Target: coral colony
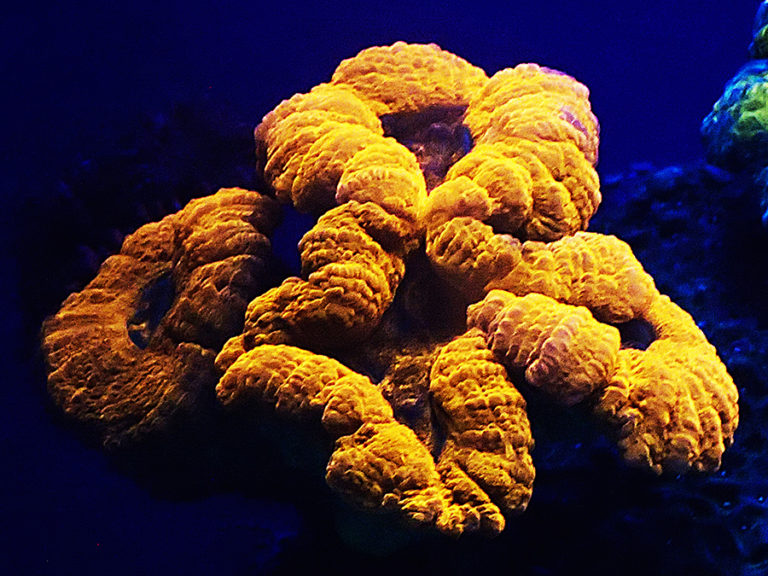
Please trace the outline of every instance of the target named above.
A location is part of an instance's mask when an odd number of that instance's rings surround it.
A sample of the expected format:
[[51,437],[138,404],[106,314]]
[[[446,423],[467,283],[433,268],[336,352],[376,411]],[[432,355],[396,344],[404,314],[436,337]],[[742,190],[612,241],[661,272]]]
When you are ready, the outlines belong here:
[[[208,402],[255,420],[274,413],[287,423],[315,422],[331,448],[326,470],[326,483],[344,499],[364,509],[386,510],[416,526],[455,536],[468,532],[499,533],[508,515],[526,509],[534,484],[533,440],[523,395],[533,390],[555,404],[582,407],[610,429],[626,462],[656,472],[716,471],[738,425],[737,389],[717,354],[689,314],[660,292],[626,244],[615,237],[585,231],[601,200],[596,164],[599,128],[584,85],[560,72],[528,63],[491,75],[437,46],[400,43],[370,48],[339,64],[330,81],[280,103],[255,129],[261,190],[223,189],[127,236],[120,253],[107,259],[91,283],[65,300],[59,312],[45,322],[43,337],[50,394],[61,410],[113,451],[158,441],[183,431]],[[269,287],[270,235],[278,223],[280,202],[317,218],[300,242],[301,272]]]

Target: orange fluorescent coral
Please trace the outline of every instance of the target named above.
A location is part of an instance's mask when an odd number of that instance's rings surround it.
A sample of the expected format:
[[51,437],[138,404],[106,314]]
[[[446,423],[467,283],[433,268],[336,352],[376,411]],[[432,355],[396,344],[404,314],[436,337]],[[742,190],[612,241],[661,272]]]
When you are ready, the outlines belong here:
[[655,289],[654,282],[635,258],[629,246],[615,237],[582,232],[548,243],[532,241],[521,242],[509,235],[495,234],[491,227],[470,216],[461,216],[448,221],[437,229],[437,234],[427,237],[427,251],[438,272],[465,294],[470,301],[475,300],[492,289],[504,289],[520,295],[535,292],[540,293],[570,304],[587,306],[599,319],[610,322],[624,322],[637,317],[651,302]]
[[544,390],[565,405],[573,405],[587,398],[613,374],[620,345],[620,336],[617,328],[597,322],[587,308],[570,306],[538,293],[532,293],[519,297],[509,292],[494,290],[482,301],[469,307],[467,325],[480,329],[484,334],[487,345],[500,360],[511,369],[524,369],[527,383]]
[[[70,296],[44,326],[43,348],[49,368],[49,392],[66,414],[90,427],[108,445],[124,445],[169,433],[177,419],[194,418],[198,404],[215,393],[218,403],[253,420],[273,412],[288,424],[315,421],[333,448],[327,456],[326,481],[334,491],[365,509],[386,510],[410,523],[456,536],[468,532],[499,533],[508,515],[524,511],[531,497],[534,478],[531,430],[522,393],[530,386],[563,405],[587,405],[612,427],[626,462],[656,471],[716,470],[738,424],[737,391],[723,364],[691,317],[659,292],[626,243],[617,238],[584,231],[601,201],[596,165],[599,129],[584,86],[563,73],[528,63],[491,75],[436,46],[400,43],[371,48],[341,63],[328,82],[280,103],[255,129],[257,168],[267,188],[263,194],[232,188],[192,202],[177,214],[138,229],[84,290]],[[274,200],[318,217],[298,244],[302,271],[265,290],[262,279],[276,217]],[[644,324],[651,340],[633,349],[620,335],[627,322]]]
[[521,295],[531,292],[538,292],[570,304],[588,307],[598,319],[608,322],[621,323],[638,317],[650,304],[656,289],[652,278],[645,272],[628,245],[614,236],[581,232],[547,244],[529,241],[520,245],[520,260],[505,277],[495,279],[489,283],[488,288],[501,288]]
[[81,291],[68,296],[58,313],[48,319],[44,325],[42,346],[48,367],[48,389],[54,400],[66,414],[86,424],[105,445],[112,447],[135,443],[159,435],[178,420],[192,415],[199,400],[217,379],[212,365],[216,349],[241,326],[244,309],[248,301],[263,288],[262,278],[269,252],[268,234],[276,223],[275,202],[257,193],[239,189],[222,189],[215,195],[193,201],[180,212],[143,227],[125,239],[121,252],[105,260],[96,278]]
[[[228,370],[217,386],[218,397],[224,406],[246,409],[251,405],[265,404],[271,406],[279,415],[295,420],[318,417],[329,434],[337,440],[327,468],[327,480],[330,486],[348,499],[364,507],[399,511],[404,517],[417,524],[434,526],[445,533],[457,535],[469,528],[498,532],[503,528],[504,520],[497,507],[467,478],[460,484],[453,478],[464,473],[460,470],[441,471],[456,464],[437,462],[412,430],[394,419],[392,409],[379,390],[368,378],[354,372],[333,359],[290,346],[274,346],[264,345],[243,354]],[[516,441],[526,465],[522,474],[522,495],[511,493],[507,499],[517,507],[524,507],[528,500],[533,473],[528,452],[530,437],[521,397],[512,389],[519,420]],[[456,423],[467,422],[464,444],[471,457],[483,443],[470,432],[485,437],[491,435],[489,431],[477,430],[469,418],[461,418]],[[473,485],[477,494],[471,499],[457,489],[464,484]],[[496,456],[500,467],[513,468],[503,450]],[[456,449],[444,448],[445,460],[459,457]],[[481,401],[484,395],[473,395]]]
[[523,398],[508,380],[504,368],[496,362],[479,331],[471,331],[456,338],[441,349],[431,370],[430,392],[437,409],[444,417],[446,438],[438,462],[440,468],[452,470],[451,476],[468,475],[466,483],[471,486],[473,482],[496,502],[501,503],[506,512],[524,511],[530,498],[534,474],[533,466],[529,452],[533,444]]
[[665,296],[655,293],[652,301],[636,318],[648,322],[656,337],[645,350],[621,348],[619,331],[612,326],[598,322],[587,308],[560,303],[542,294],[532,293],[519,297],[509,292],[494,290],[468,310],[468,325],[481,330],[488,346],[502,363],[511,369],[524,370],[526,382],[568,406],[587,400],[614,426],[624,458],[632,464],[650,468],[656,472],[669,471],[680,473],[692,467],[698,470],[717,470],[725,448],[731,444],[738,421],[737,392],[732,380],[712,347],[690,317]]
[[593,167],[596,162],[599,130],[597,121],[591,111],[586,88],[567,75],[530,64],[498,72],[473,97],[467,110],[465,120],[475,141],[475,147],[449,170],[447,180],[466,175],[488,191],[494,205],[488,221],[500,231],[531,239],[553,240],[586,228],[601,200],[598,179]]
[[617,427],[621,451],[629,462],[658,471],[667,470],[680,473],[692,467],[698,470],[717,470],[725,448],[731,445],[739,419],[737,390],[725,367],[691,316],[665,296],[657,294],[642,316],[652,327],[657,338],[644,350],[624,349],[619,351],[616,373],[601,393],[596,409]]
[[575,144],[591,164],[597,164],[599,133],[599,124],[589,105],[589,91],[584,85],[562,72],[532,64],[521,64],[511,69],[505,69],[497,73],[474,95],[466,120],[474,137],[480,142],[513,141],[518,138],[525,140],[562,142],[569,141]]
[[351,89],[369,104],[372,110],[379,116],[386,114],[406,112],[419,112],[434,106],[466,106],[473,95],[487,83],[487,76],[483,70],[472,65],[461,58],[443,50],[434,44],[420,45],[398,42],[388,47],[373,47],[364,50],[354,57],[341,62],[332,76],[331,84]]

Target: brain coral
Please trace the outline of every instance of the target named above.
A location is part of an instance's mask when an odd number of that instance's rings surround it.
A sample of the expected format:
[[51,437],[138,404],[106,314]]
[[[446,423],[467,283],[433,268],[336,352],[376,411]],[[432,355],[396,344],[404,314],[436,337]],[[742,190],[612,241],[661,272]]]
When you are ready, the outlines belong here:
[[[121,446],[168,432],[177,415],[194,419],[199,404],[212,397],[227,413],[258,421],[271,413],[289,427],[312,422],[331,444],[325,477],[332,490],[363,509],[386,510],[410,523],[456,536],[466,532],[499,533],[509,515],[525,511],[533,489],[532,435],[523,394],[531,388],[564,405],[584,404],[611,426],[626,462],[655,471],[716,470],[738,423],[737,393],[729,374],[691,317],[659,292],[625,242],[584,231],[601,200],[596,164],[599,130],[584,86],[563,73],[527,63],[491,76],[438,46],[399,43],[371,48],[341,63],[328,82],[280,103],[255,129],[257,167],[266,188],[260,193],[227,188],[127,237],[120,254],[107,260],[93,283],[66,300],[60,312],[45,322],[43,337],[52,398],[68,415],[89,426],[105,444]],[[302,271],[272,287],[262,285],[276,216],[273,198],[317,218],[298,244]],[[634,331],[645,335],[640,343],[624,336]]]

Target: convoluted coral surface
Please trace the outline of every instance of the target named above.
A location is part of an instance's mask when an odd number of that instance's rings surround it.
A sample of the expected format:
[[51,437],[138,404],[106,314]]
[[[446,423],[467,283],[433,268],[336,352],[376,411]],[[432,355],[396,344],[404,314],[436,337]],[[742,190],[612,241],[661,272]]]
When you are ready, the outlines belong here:
[[270,245],[265,235],[276,225],[276,206],[271,199],[243,189],[223,189],[213,196],[192,201],[181,211],[157,223],[147,224],[125,239],[121,253],[106,259],[96,278],[81,291],[67,298],[58,313],[47,320],[43,329],[43,348],[49,368],[49,390],[56,403],[70,416],[94,428],[107,445],[131,443],[168,428],[176,417],[193,415],[195,406],[216,381],[213,360],[225,337],[240,326],[245,305],[261,286]]
[[[177,415],[194,420],[198,404],[209,400],[246,419],[273,413],[289,426],[314,421],[334,448],[327,454],[326,483],[343,498],[363,508],[388,511],[410,523],[456,536],[466,532],[499,533],[509,515],[526,509],[534,487],[533,441],[523,393],[535,389],[551,402],[586,406],[609,425],[626,462],[657,472],[716,471],[738,424],[738,396],[731,378],[692,317],[660,293],[627,244],[614,237],[585,231],[602,198],[595,166],[599,131],[584,85],[559,72],[528,63],[491,75],[434,45],[397,44],[371,48],[340,64],[329,82],[280,103],[255,129],[258,168],[266,187],[260,193],[227,188],[127,237],[120,255],[107,260],[90,286],[66,300],[61,311],[46,322],[43,337],[52,398],[69,416],[88,425],[107,446],[125,446],[171,432]],[[271,197],[317,219],[299,242],[300,273],[264,290],[275,204]]]

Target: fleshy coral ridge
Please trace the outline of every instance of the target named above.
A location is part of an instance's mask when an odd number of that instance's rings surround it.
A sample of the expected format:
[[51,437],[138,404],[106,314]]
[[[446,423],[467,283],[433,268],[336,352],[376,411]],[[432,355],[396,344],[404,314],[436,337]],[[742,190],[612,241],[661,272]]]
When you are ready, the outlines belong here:
[[[499,533],[508,515],[525,511],[533,489],[532,437],[522,390],[536,388],[563,405],[585,404],[612,427],[626,462],[655,471],[716,470],[738,424],[737,391],[723,364],[691,317],[659,292],[626,243],[614,237],[585,232],[602,199],[596,170],[599,130],[586,87],[565,74],[529,63],[491,75],[436,46],[400,43],[368,49],[341,63],[328,82],[280,103],[255,129],[258,169],[266,185],[264,194],[231,188],[191,203],[179,213],[140,228],[82,292],[73,294],[43,328],[51,397],[69,416],[90,426],[106,445],[124,445],[165,430],[178,412],[193,419],[198,398],[214,391],[221,406],[257,417],[265,408],[290,422],[315,420],[334,444],[326,469],[327,484],[347,500],[365,509],[386,510],[410,523],[455,536],[468,532]],[[427,329],[406,313],[398,296],[421,255],[431,275],[450,286],[461,315],[468,304],[464,330]],[[275,221],[274,200],[318,217],[299,243],[301,272],[268,289],[262,283]],[[618,327],[629,322],[645,323],[653,337],[643,350],[623,342]],[[450,307],[450,301],[434,302],[429,286],[411,282],[405,291],[422,308]],[[172,278],[167,309],[155,310],[159,320],[148,319],[159,279]],[[372,367],[370,359],[395,358],[388,366]]]

